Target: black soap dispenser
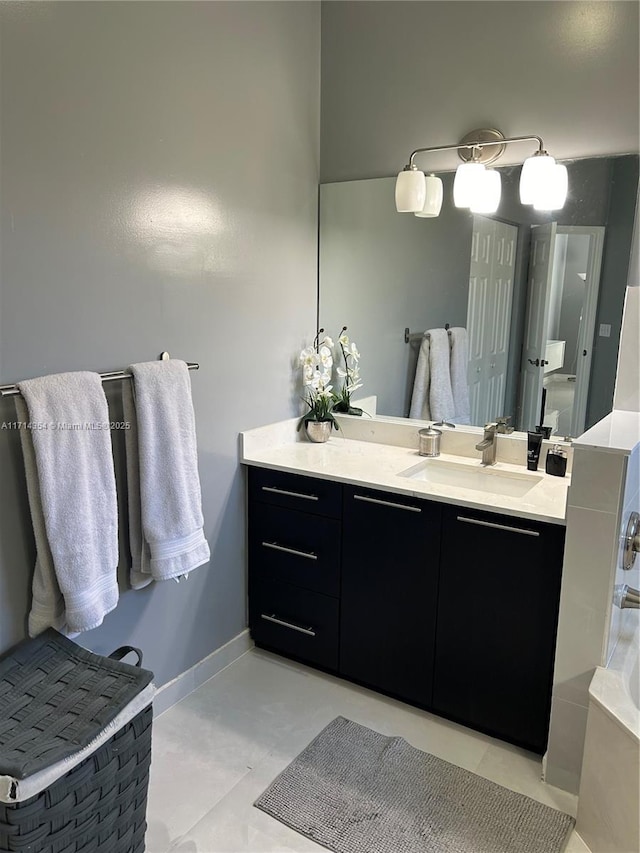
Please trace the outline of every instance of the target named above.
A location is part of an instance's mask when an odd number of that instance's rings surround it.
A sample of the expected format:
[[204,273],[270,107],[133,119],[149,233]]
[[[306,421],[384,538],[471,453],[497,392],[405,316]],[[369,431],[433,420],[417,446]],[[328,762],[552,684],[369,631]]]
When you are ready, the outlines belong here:
[[556,444],[553,448],[548,451],[546,461],[545,469],[547,474],[560,477],[564,477],[566,473],[567,463],[567,455],[560,445]]

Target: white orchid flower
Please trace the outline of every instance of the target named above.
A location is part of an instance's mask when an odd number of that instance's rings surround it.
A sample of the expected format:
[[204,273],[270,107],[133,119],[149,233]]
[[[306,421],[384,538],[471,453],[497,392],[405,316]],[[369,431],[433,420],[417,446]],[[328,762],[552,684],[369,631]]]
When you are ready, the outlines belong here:
[[343,347],[348,347],[349,345],[349,337],[345,334],[341,334],[339,338],[339,344]]
[[337,367],[337,374],[342,378],[346,377],[348,374],[346,370],[345,369],[341,367]]
[[325,346],[332,349],[334,347],[334,343],[331,337],[326,335],[320,343],[320,347]]
[[359,360],[360,356],[360,354],[358,350],[357,349],[355,342],[352,342],[349,351],[349,355],[356,360]]
[[322,353],[322,351],[320,355],[319,364],[325,372],[328,372],[330,376],[333,365],[333,359],[329,350],[327,353]]
[[315,352],[314,348],[309,346],[303,349],[300,354],[300,361],[306,360],[311,357],[311,358],[315,356]]

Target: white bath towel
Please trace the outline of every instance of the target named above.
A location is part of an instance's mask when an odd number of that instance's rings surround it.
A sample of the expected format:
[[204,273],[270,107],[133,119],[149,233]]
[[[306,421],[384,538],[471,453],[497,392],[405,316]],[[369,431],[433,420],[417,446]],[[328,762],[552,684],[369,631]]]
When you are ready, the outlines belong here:
[[418,419],[429,420],[431,419],[429,404],[430,368],[429,357],[430,341],[426,332],[422,339],[419,351],[412,394],[409,417]]
[[451,386],[449,341],[447,331],[443,328],[429,330],[430,342],[430,376],[429,403],[432,420],[437,421],[451,421],[455,416],[455,410]]
[[451,387],[454,404],[455,416],[453,422],[459,424],[470,424],[470,406],[468,380],[468,343],[467,332],[464,327],[453,327],[449,329]]
[[118,558],[117,502],[107,403],[99,375],[86,371],[47,376],[18,383],[23,399],[15,398],[19,419],[31,426],[20,431],[37,554],[32,588],[33,598],[28,627],[31,637],[51,626],[72,635],[98,627],[118,602],[117,570]]
[[135,379],[123,387],[124,418],[132,424],[126,434],[130,538],[132,558],[130,581],[134,588],[145,586],[152,580],[158,581],[183,576],[210,559],[209,547],[204,535],[200,483],[197,464],[197,444],[189,372],[185,362],[172,359],[131,365],[129,369]]
[[132,589],[140,589],[152,583],[150,549],[143,534],[142,525],[140,489],[140,464],[139,457],[137,420],[134,400],[133,381],[126,380],[123,384],[123,415],[127,428],[125,435],[129,537],[131,560],[129,576]]

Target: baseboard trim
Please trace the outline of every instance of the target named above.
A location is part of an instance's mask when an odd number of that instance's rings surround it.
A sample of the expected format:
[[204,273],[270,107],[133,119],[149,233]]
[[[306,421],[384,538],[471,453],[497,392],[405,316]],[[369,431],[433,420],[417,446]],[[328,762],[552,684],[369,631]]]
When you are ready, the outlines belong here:
[[158,716],[166,711],[232,663],[252,648],[254,644],[250,637],[249,630],[245,629],[235,637],[168,683],[159,688],[154,698],[154,716]]

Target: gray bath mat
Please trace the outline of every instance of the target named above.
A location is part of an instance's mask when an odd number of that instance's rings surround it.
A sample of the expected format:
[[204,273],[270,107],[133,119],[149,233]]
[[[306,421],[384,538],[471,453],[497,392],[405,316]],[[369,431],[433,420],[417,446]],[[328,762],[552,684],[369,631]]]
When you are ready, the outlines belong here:
[[257,807],[305,836],[337,853],[561,853],[574,822],[573,818],[413,747],[403,739],[384,736],[341,716],[331,722],[276,779],[255,803]]

